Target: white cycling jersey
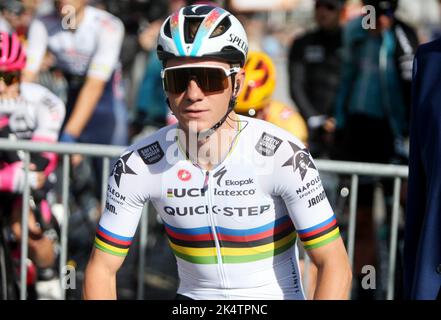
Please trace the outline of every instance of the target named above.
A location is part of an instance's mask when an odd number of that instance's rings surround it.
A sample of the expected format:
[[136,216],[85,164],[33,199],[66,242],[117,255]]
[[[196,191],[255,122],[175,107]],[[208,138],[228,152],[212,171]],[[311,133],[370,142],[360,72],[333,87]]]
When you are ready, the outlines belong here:
[[187,159],[176,138],[177,125],[170,125],[130,147],[115,164],[109,180],[106,205],[97,230],[94,246],[108,253],[122,256],[126,255],[139,221],[143,205],[150,199],[162,219],[169,239],[170,246],[176,256],[180,281],[178,293],[194,299],[304,299],[298,263],[298,256],[295,244],[298,235],[306,250],[323,246],[339,237],[339,231],[333,211],[326,197],[319,175],[311,157],[301,142],[289,133],[265,121],[239,116],[239,132],[227,157],[215,168],[209,171],[200,168]]
[[62,18],[56,13],[40,18],[41,23],[32,24],[29,31],[27,55],[27,64],[26,69],[33,72],[38,72],[47,48],[55,55],[57,61],[57,65],[64,71],[70,74],[78,76],[88,76],[98,78],[107,82],[117,67],[124,34],[124,27],[121,20],[107,12],[90,6],[86,6],[83,19],[75,30],[70,30],[73,17]]
[[[8,139],[21,140],[29,140],[45,142],[57,142],[59,131],[63,122],[65,114],[65,107],[63,102],[46,88],[34,83],[21,83],[20,88],[20,95],[15,99],[0,99],[0,130],[7,129]],[[23,165],[21,162],[7,163],[0,156],[0,191],[13,192],[22,191],[24,184],[24,176]],[[56,164],[56,154],[46,152],[41,154],[49,160],[49,164],[45,170],[46,175],[55,170]]]

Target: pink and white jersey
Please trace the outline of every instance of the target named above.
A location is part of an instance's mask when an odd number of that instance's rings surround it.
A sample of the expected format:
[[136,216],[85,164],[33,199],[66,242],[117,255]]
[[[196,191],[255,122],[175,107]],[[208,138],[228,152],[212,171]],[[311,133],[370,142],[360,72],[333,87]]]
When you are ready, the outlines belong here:
[[[65,116],[65,108],[64,103],[47,89],[37,84],[31,83],[22,83],[20,86],[20,96],[15,99],[0,99],[0,129],[4,130],[6,128],[9,133],[8,138],[16,140],[29,140],[47,142],[56,142],[58,138],[59,132]],[[23,188],[23,167],[21,161],[10,163],[5,162],[4,159],[0,159],[0,191],[17,192]],[[56,165],[56,155],[52,153],[46,152],[41,155],[49,159],[49,164],[45,170],[46,175],[53,171]]]

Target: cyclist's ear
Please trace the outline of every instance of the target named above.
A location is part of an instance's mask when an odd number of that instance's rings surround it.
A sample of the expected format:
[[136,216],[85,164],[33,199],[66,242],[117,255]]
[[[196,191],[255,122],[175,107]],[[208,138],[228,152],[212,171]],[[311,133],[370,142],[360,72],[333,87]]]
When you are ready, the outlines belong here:
[[235,78],[234,92],[234,96],[237,98],[240,93],[241,90],[244,82],[245,80],[245,73],[243,69],[241,69],[237,74]]

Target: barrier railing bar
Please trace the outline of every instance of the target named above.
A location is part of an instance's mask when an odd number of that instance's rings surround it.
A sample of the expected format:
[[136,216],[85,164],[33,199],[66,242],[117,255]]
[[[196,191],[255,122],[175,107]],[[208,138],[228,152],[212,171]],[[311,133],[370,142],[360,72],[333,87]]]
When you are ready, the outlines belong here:
[[29,202],[30,196],[29,173],[30,159],[30,153],[25,151],[23,160],[24,166],[24,174],[25,172],[24,186],[22,202],[21,236],[21,249],[20,272],[20,300],[26,300],[27,296],[27,270],[28,248],[29,230],[28,226],[29,222],[29,214],[30,206]]
[[[5,262],[6,257],[6,253],[3,247],[4,246],[0,246],[0,266],[1,278],[2,296],[4,300],[9,300],[7,284],[6,265],[6,260]],[[1,236],[3,236],[3,234],[0,235]]]
[[[53,143],[22,141],[11,141],[7,139],[0,139],[0,149],[7,150],[26,150],[30,152],[54,152],[60,154],[75,154],[79,153],[86,156],[91,156],[102,157],[106,156],[110,158],[120,156],[126,147],[118,146],[114,146],[95,144],[87,144]],[[320,171],[323,171],[353,175],[351,174],[389,177],[396,177],[407,178],[408,174],[408,167],[401,165],[375,164],[373,163],[362,163],[342,161],[316,159],[315,161]]]
[[[348,256],[353,273],[354,271],[354,260],[355,240],[356,224],[357,208],[358,186],[358,175],[353,174],[351,178],[350,201],[350,213],[349,217],[348,236],[347,244]],[[351,291],[350,296],[351,298]]]
[[398,232],[399,214],[400,200],[401,180],[398,176],[394,180],[393,206],[392,215],[390,245],[389,257],[388,276],[387,300],[393,300],[394,296],[395,278],[396,257],[397,251]]
[[148,229],[148,220],[149,210],[148,208],[149,204],[148,202],[144,205],[141,218],[140,235],[139,257],[138,274],[137,296],[137,300],[144,300],[144,279],[145,263],[147,243]]
[[323,171],[341,174],[342,175],[351,175],[355,174],[359,176],[364,175],[382,177],[387,177],[396,178],[394,177],[407,178],[408,176],[408,167],[403,165],[379,164],[372,163],[352,162],[344,161],[326,160],[322,160],[318,159],[314,161],[317,165],[319,171]]
[[357,209],[358,187],[358,175],[353,174],[351,178],[350,200],[348,233],[347,246],[349,260],[353,270],[354,257],[355,239],[356,225]]
[[67,154],[63,154],[63,164],[62,197],[63,213],[64,215],[61,227],[61,248],[59,265],[60,277],[61,291],[62,295],[61,299],[65,301],[66,295],[64,284],[63,271],[67,265],[67,239],[69,216],[69,208],[68,204],[69,198],[69,186],[70,164],[70,156]]
[[95,144],[86,144],[78,143],[74,144],[68,143],[57,143],[35,142],[31,142],[26,140],[14,141],[2,138],[0,141],[0,149],[5,150],[25,150],[29,152],[52,152],[60,154],[81,154],[85,156],[105,157],[103,156],[112,157],[117,157],[124,151],[125,147],[119,146],[114,146]]

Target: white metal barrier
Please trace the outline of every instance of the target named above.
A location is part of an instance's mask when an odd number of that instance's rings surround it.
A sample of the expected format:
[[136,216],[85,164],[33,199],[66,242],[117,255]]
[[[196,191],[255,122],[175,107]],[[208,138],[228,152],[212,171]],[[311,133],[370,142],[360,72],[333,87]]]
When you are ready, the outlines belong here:
[[[398,235],[399,211],[399,199],[402,179],[408,178],[408,166],[403,166],[324,160],[315,160],[320,172],[327,172],[351,176],[351,187],[349,209],[348,235],[346,244],[349,258],[352,266],[354,259],[355,236],[356,228],[358,187],[359,176],[367,176],[386,177],[394,179],[393,204],[389,253],[387,299],[391,301],[394,297],[396,254]],[[70,159],[69,155],[74,154],[103,158],[103,177],[109,176],[109,167],[110,159],[119,156],[123,151],[125,147],[87,144],[75,144],[59,143],[55,144],[26,141],[12,141],[5,139],[0,139],[0,150],[19,151],[24,151],[25,172],[29,172],[30,152],[52,152],[62,155],[63,176],[62,181],[62,201],[64,216],[61,232],[60,274],[67,262],[67,236],[69,213],[68,201],[69,197],[69,181]],[[29,182],[26,173],[25,186],[23,197],[22,226],[20,299],[26,299],[26,258],[28,254],[28,228],[23,227],[28,225],[29,202],[30,192]],[[144,295],[144,276],[145,256],[147,244],[147,233],[148,227],[147,223],[148,207],[146,203],[143,212],[140,225],[140,241],[138,275],[137,299],[142,299]],[[101,188],[102,204],[106,202],[107,179],[103,178]],[[63,299],[66,293],[63,289]]]

